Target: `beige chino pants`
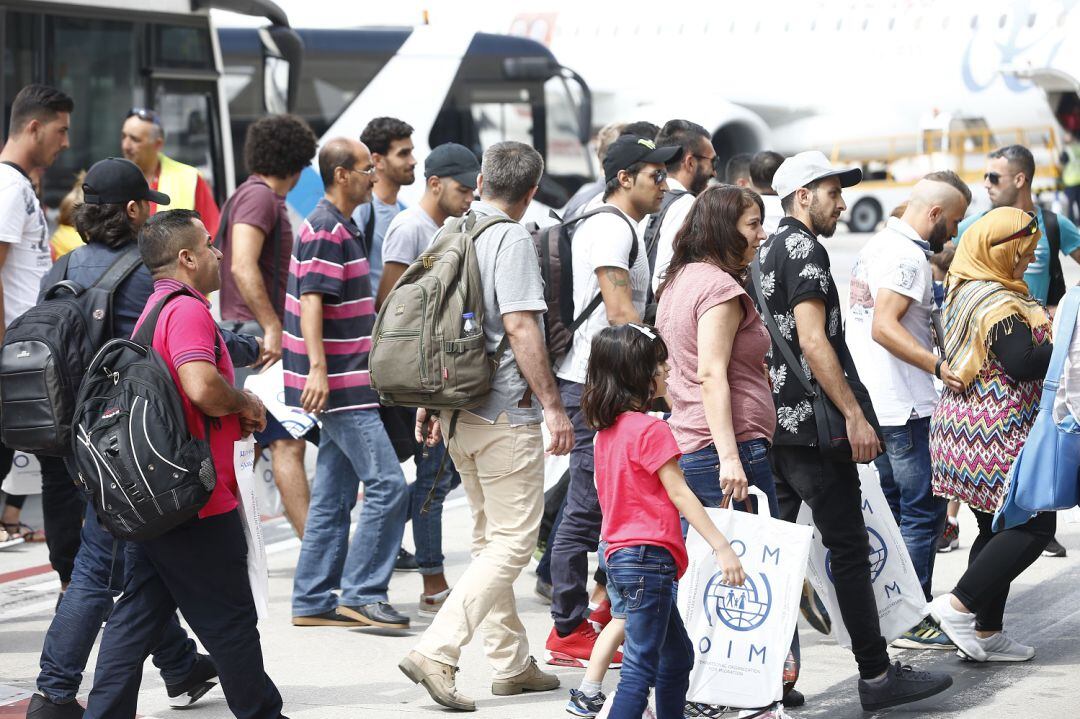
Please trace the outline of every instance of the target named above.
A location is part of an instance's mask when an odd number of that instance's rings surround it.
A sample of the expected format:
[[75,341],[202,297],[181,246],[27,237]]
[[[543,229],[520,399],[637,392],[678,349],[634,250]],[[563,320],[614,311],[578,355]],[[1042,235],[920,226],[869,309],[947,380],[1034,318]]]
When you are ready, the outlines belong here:
[[530,654],[525,629],[517,613],[513,584],[533,554],[543,511],[544,452],[540,425],[511,427],[503,414],[493,425],[464,410],[459,416],[454,436],[449,442],[449,452],[460,475],[473,514],[472,560],[416,647],[416,651],[430,659],[457,666],[462,649],[480,629],[485,651],[497,680],[515,676],[526,669]]

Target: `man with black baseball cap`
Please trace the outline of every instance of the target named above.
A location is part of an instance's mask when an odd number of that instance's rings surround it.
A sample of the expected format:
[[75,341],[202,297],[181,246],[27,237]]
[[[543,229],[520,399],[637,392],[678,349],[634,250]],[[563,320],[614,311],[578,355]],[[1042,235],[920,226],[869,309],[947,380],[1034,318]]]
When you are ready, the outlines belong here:
[[145,201],[167,206],[170,202],[169,195],[150,189],[140,169],[131,161],[120,158],[107,158],[94,164],[87,173],[83,183],[84,202],[88,204],[125,204],[131,202]]
[[[153,289],[153,281],[137,250],[137,234],[150,215],[150,202],[167,207],[170,197],[150,189],[140,168],[127,159],[109,158],[95,163],[88,171],[83,184],[85,202],[76,208],[74,223],[86,244],[63,256],[42,280],[42,292],[65,278],[87,288],[95,283],[114,265],[126,272],[113,293],[112,324],[115,336],[129,337]],[[124,585],[125,570],[123,541],[118,548],[95,516],[92,503],[87,503],[72,577],[44,640],[37,685],[40,692],[31,698],[27,716],[36,719],[62,719],[81,717],[84,711],[75,701],[87,659],[103,623]],[[209,656],[199,654],[175,616],[168,624],[153,654],[173,706],[190,706],[210,689],[218,671]],[[233,353],[250,363],[257,355],[257,344],[246,343],[246,354]],[[231,352],[239,345],[226,333],[226,343]]]
[[653,140],[632,135],[622,135],[611,144],[603,161],[605,179],[604,204],[584,214],[574,234],[572,259],[574,316],[586,315],[575,332],[570,352],[555,367],[562,398],[575,430],[575,442],[570,461],[570,481],[561,519],[553,541],[551,559],[553,629],[546,642],[548,664],[585,667],[597,635],[589,625],[588,554],[597,550],[602,519],[593,476],[593,431],[588,425],[581,410],[581,398],[593,337],[605,326],[639,321],[644,311],[651,278],[645,245],[636,228],[645,216],[658,210],[667,189],[667,166],[683,154],[682,146],[657,147]]
[[[760,248],[753,272],[754,297],[770,331],[773,347],[768,361],[778,422],[770,455],[782,519],[795,522],[802,502],[810,508],[815,526],[831,556],[832,578],[840,613],[848,633],[859,672],[858,691],[864,710],[874,711],[932,696],[952,686],[951,676],[938,672],[919,672],[898,662],[892,665],[880,627],[876,590],[871,581],[870,546],[863,517],[858,462],[868,462],[883,452],[875,417],[868,418],[853,392],[847,372],[851,364],[845,340],[840,304],[828,253],[818,237],[831,237],[845,208],[841,190],[862,181],[860,168],[835,168],[821,151],[806,151],[785,159],[771,181],[785,212],[778,229]],[[807,397],[799,376],[815,382],[844,417],[852,456],[842,459],[821,453],[813,403]]]

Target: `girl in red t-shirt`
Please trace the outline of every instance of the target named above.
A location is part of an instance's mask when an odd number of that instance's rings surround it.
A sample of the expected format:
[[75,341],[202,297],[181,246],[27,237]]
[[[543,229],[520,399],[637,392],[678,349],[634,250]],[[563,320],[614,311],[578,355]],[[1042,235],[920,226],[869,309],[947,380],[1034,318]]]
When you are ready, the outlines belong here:
[[[609,715],[610,719],[640,719],[647,703],[650,687],[654,687],[657,719],[682,719],[694,650],[675,604],[674,581],[685,572],[688,561],[680,523],[680,513],[709,542],[726,585],[741,586],[746,578],[740,561],[686,483],[678,462],[681,453],[665,421],[646,414],[651,401],[666,394],[668,348],[653,328],[633,323],[603,329],[593,340],[582,404],[587,421],[597,432],[595,443],[595,481],[603,516],[602,535],[614,615],[625,612],[625,623],[614,619],[601,633],[589,666],[607,667],[610,657],[597,657],[597,651],[612,654],[619,643],[618,633],[625,632],[623,661],[618,691]],[[571,703],[587,698],[602,704],[602,695],[586,697],[579,691],[571,693]]]

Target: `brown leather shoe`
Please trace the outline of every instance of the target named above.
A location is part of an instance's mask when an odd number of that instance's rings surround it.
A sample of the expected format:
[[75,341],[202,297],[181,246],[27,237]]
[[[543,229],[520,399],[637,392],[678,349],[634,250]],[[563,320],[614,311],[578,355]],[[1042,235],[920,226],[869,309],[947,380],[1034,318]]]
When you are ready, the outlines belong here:
[[476,711],[476,706],[474,701],[458,692],[455,682],[457,668],[448,664],[429,659],[415,651],[410,651],[408,655],[398,663],[399,669],[415,683],[421,684],[428,692],[432,699],[442,706],[462,711]]
[[521,694],[526,691],[536,692],[553,690],[560,686],[560,680],[555,674],[542,671],[537,665],[536,659],[530,656],[526,669],[517,675],[509,678],[493,681],[491,689],[492,694],[501,696]]

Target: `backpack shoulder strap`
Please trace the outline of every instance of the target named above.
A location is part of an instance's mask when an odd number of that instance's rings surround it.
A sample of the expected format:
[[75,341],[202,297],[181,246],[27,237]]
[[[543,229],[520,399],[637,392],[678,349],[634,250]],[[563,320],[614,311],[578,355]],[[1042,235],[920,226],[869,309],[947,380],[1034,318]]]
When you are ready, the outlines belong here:
[[1043,223],[1046,231],[1047,239],[1052,253],[1055,257],[1061,251],[1060,230],[1060,226],[1056,212],[1050,211],[1043,211]]
[[143,262],[137,244],[133,243],[115,260],[93,286],[104,290],[112,294],[121,283]]
[[54,266],[58,266],[59,276],[59,280],[62,281],[67,279],[68,268],[73,250],[66,253],[58,259]]
[[649,261],[650,274],[654,271],[656,262],[660,233],[667,212],[677,199],[690,193],[685,190],[669,190],[664,194],[659,211],[651,216],[645,231],[646,250]]
[[374,200],[372,199],[367,203],[368,211],[368,215],[363,230],[363,237],[362,242],[365,252],[365,256],[370,258],[371,250],[373,246],[374,238],[373,238],[375,227],[375,211]]
[[1051,306],[1057,305],[1065,294],[1066,289],[1061,262],[1061,243],[1060,226],[1057,213],[1047,210],[1042,213],[1045,232],[1050,251],[1049,282],[1046,305]]
[[[568,225],[579,222],[587,218],[603,213],[616,215],[624,220],[630,228],[632,235],[632,242],[628,260],[628,271],[632,271],[638,255],[637,229],[632,221],[619,209],[609,205],[601,205],[601,206],[572,218],[564,224]],[[598,292],[577,317],[567,326],[567,330],[572,334],[585,322],[600,305],[603,301],[602,293]]]
[[131,339],[135,343],[149,346],[152,344],[153,338],[160,315],[167,304],[174,299],[180,296],[194,296],[185,288],[180,288],[170,292],[160,300],[146,317]]

